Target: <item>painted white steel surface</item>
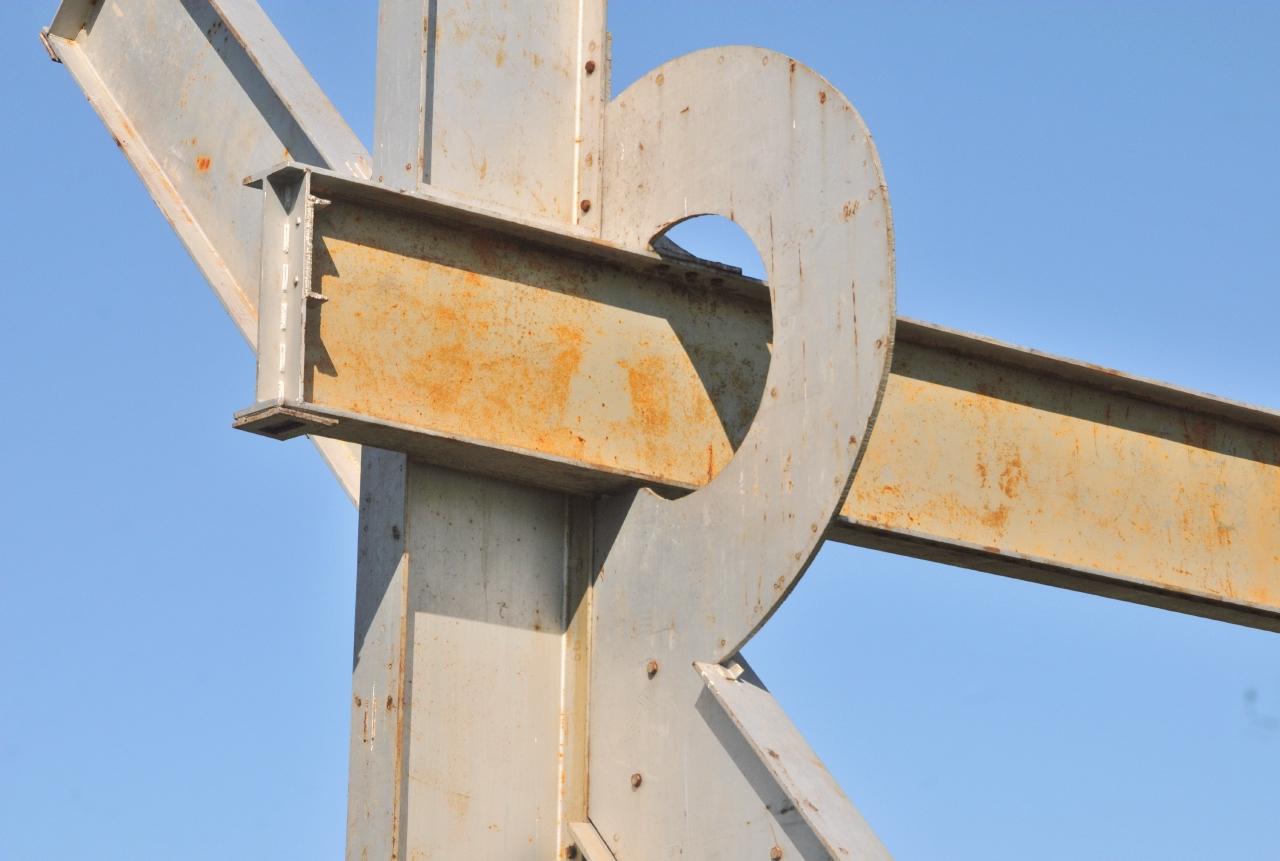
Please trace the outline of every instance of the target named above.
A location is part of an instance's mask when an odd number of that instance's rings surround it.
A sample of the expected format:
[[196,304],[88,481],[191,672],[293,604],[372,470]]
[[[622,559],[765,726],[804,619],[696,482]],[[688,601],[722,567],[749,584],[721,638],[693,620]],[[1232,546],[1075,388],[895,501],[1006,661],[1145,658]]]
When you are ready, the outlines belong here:
[[[365,736],[352,732],[347,858],[557,858],[568,839],[567,822],[585,817],[586,582],[589,540],[586,506],[559,494],[409,462],[402,454],[370,453],[362,486],[358,640],[374,633],[360,620],[385,617],[398,631],[392,640],[367,639],[353,676],[354,698],[380,681],[400,697],[397,715],[404,722],[387,747],[365,755]],[[380,12],[374,179],[403,190],[462,194],[473,202],[537,220],[575,223],[583,111],[595,111],[586,127],[599,129],[603,104],[578,97],[580,40],[603,45],[603,5],[566,0],[517,6],[487,2],[384,0]],[[387,575],[398,551],[404,554],[397,574]],[[594,38],[582,28],[602,28]]]
[[541,859],[555,857],[558,847],[561,669],[566,587],[566,500],[559,494],[410,463],[408,487],[409,602],[413,620],[411,657],[405,673],[409,680],[407,857]]
[[[426,185],[463,192],[485,202],[524,211],[554,221],[576,223],[581,215],[591,224],[596,216],[582,211],[581,199],[598,186],[600,130],[604,104],[604,0],[545,0],[515,4],[493,0],[382,0],[380,7],[378,87],[375,111],[375,179],[407,191]],[[586,62],[595,63],[593,73],[587,75]]]

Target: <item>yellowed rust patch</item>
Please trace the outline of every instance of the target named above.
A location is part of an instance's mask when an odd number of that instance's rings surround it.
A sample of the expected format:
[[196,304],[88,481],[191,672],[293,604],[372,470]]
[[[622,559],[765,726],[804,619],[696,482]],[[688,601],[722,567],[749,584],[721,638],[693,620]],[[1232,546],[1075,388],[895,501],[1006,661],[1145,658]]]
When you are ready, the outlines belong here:
[[1112,573],[1170,588],[1270,606],[1280,600],[1280,440],[1265,431],[918,345],[899,343],[881,413],[842,515],[900,530]]
[[313,289],[329,298],[312,309],[308,329],[306,399],[315,404],[655,477],[668,484],[703,485],[728,462],[754,418],[767,372],[771,326],[766,305],[580,260],[490,234],[407,217],[400,220],[347,203],[319,211]]

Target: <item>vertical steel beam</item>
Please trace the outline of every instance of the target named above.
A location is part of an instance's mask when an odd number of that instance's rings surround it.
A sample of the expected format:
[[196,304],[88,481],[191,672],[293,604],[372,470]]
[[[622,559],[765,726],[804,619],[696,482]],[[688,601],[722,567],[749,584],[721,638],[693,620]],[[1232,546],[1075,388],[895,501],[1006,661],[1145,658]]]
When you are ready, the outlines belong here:
[[373,178],[404,191],[428,185],[478,198],[490,204],[594,230],[598,220],[598,198],[603,112],[608,83],[604,0],[545,0],[516,4],[485,0],[382,0],[380,10]]
[[[568,840],[568,823],[586,818],[585,756],[590,510],[582,500],[416,463],[401,455],[368,449],[363,466],[347,852],[348,859],[477,857],[539,860],[558,856]],[[398,189],[453,193],[494,209],[594,230],[599,213],[583,201],[598,188],[605,85],[604,0],[550,0],[512,5],[486,0],[382,0],[380,11],[373,179]]]

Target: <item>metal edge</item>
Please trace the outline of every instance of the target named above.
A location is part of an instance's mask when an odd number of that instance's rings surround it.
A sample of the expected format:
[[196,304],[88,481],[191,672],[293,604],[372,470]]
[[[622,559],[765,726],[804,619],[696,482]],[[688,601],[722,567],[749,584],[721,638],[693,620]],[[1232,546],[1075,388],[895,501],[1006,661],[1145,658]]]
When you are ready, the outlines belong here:
[[144,144],[134,133],[123,113],[75,42],[50,34],[47,42],[79,86],[150,195],[249,346],[256,350],[257,330],[257,314],[253,304],[243,291],[168,179],[163,169]]
[[1213,417],[1225,419],[1272,433],[1280,433],[1280,411],[1252,405],[1081,361],[1067,358],[910,318],[898,317],[897,338],[904,342],[933,347],[964,356],[969,356],[1072,382],[1161,405],[1190,410]]
[[[286,401],[255,404],[234,414],[233,427],[271,439],[284,440],[307,434],[321,434],[330,439],[400,451],[411,457],[464,472],[501,477],[505,474],[499,468],[510,469],[521,461],[530,465],[537,476],[516,477],[507,479],[520,483],[576,494],[610,492],[638,486],[651,487],[667,497],[688,494],[699,487],[649,475],[460,435],[395,421],[376,418],[339,409]],[[438,446],[457,452],[470,449],[486,458],[500,458],[489,470],[481,465],[461,465],[454,459],[437,457],[429,451]],[[263,425],[282,415],[304,423],[304,427],[289,429],[288,436],[268,433]],[[395,447],[349,438],[358,436],[367,438],[369,430],[389,436],[387,442],[410,443]]]
[[313,194],[375,205],[420,217],[432,218],[490,231],[521,241],[577,255],[596,262],[605,262],[651,277],[671,277],[671,272],[691,272],[708,275],[723,282],[715,286],[701,280],[695,287],[731,294],[762,303],[770,301],[768,284],[764,281],[726,271],[717,264],[690,255],[687,261],[648,250],[625,248],[596,237],[585,230],[568,224],[542,219],[439,188],[412,192],[402,191],[376,182],[356,179],[328,170],[286,160],[245,177],[243,183],[254,187],[276,174],[311,171]]
[[577,851],[585,861],[615,861],[615,857],[602,837],[591,822],[570,822],[567,826]]
[[812,833],[833,860],[854,857],[867,860],[892,861],[890,854],[873,830],[773,696],[762,686],[745,679],[745,668],[740,665],[732,671],[720,664],[693,662],[705,686]]
[[38,35],[42,45],[45,49],[52,61],[58,63],[62,62],[56,53],[49,41],[49,37],[51,31],[49,27],[43,27],[40,31]]
[[1150,581],[1022,553],[891,527],[838,514],[826,532],[826,538],[837,542],[1069,590],[1272,632],[1280,633],[1280,610],[1211,593],[1155,585]]
[[[258,327],[256,310],[165,174],[163,168],[133,131],[123,113],[74,38],[99,7],[74,0],[64,0],[51,27],[41,29],[41,41],[54,59],[64,65],[82,91],[188,253],[250,348],[256,352]],[[345,459],[357,462],[354,476],[350,468],[337,469],[334,445],[348,445],[336,441],[318,448],[345,492],[355,503],[358,497],[358,451],[347,451]],[[337,121],[345,127],[345,123],[321,91],[320,96]],[[55,31],[59,26],[73,28],[73,39],[60,36]],[[312,141],[327,159],[326,141]],[[276,86],[264,68],[258,66],[274,90]],[[346,132],[359,147],[359,142],[347,127]],[[304,133],[310,134],[309,127],[303,126]],[[295,114],[294,119],[303,125],[301,119]],[[299,60],[298,68],[305,72]]]
[[267,15],[254,0],[208,0],[295,121],[331,168],[345,167],[351,174],[366,178],[371,175],[371,160],[367,151]]

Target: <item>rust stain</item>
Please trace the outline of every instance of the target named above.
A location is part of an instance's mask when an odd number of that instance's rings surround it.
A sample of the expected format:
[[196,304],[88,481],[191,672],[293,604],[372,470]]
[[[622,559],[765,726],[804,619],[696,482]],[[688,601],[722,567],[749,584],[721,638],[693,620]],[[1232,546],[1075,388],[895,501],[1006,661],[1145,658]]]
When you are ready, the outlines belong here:
[[667,386],[670,376],[667,372],[666,364],[659,356],[648,356],[635,363],[620,363],[627,373],[627,384],[633,413],[645,435],[652,438],[660,438],[666,434],[671,425],[671,413],[670,392]]
[[999,487],[1006,497],[1013,498],[1017,495],[1019,484],[1025,480],[1021,458],[1016,452],[1008,461],[999,478]]
[[895,347],[893,369],[877,421],[842,514],[863,522],[1001,553],[1038,558],[1065,566],[1113,573],[1170,590],[1244,599],[1280,610],[1280,533],[1256,525],[1280,522],[1280,436],[1219,418],[1185,411],[988,360],[901,341]]
[[[317,228],[317,291],[329,297],[307,339],[307,384],[313,402],[391,420],[695,485],[708,483],[729,460],[755,414],[767,372],[770,320],[767,307],[691,293],[674,281],[645,280],[642,291],[618,281],[620,274],[594,274],[560,255],[511,247],[511,240],[405,219],[392,225],[353,204],[322,209]],[[645,297],[640,304],[609,305],[613,296]]]
[[996,509],[988,512],[981,517],[981,522],[990,528],[999,531],[1005,529],[1009,520],[1009,509],[1006,505],[1001,505]]
[[210,169],[212,162],[211,158],[207,156],[202,156],[197,158],[196,163],[197,171],[202,172],[206,172]]

